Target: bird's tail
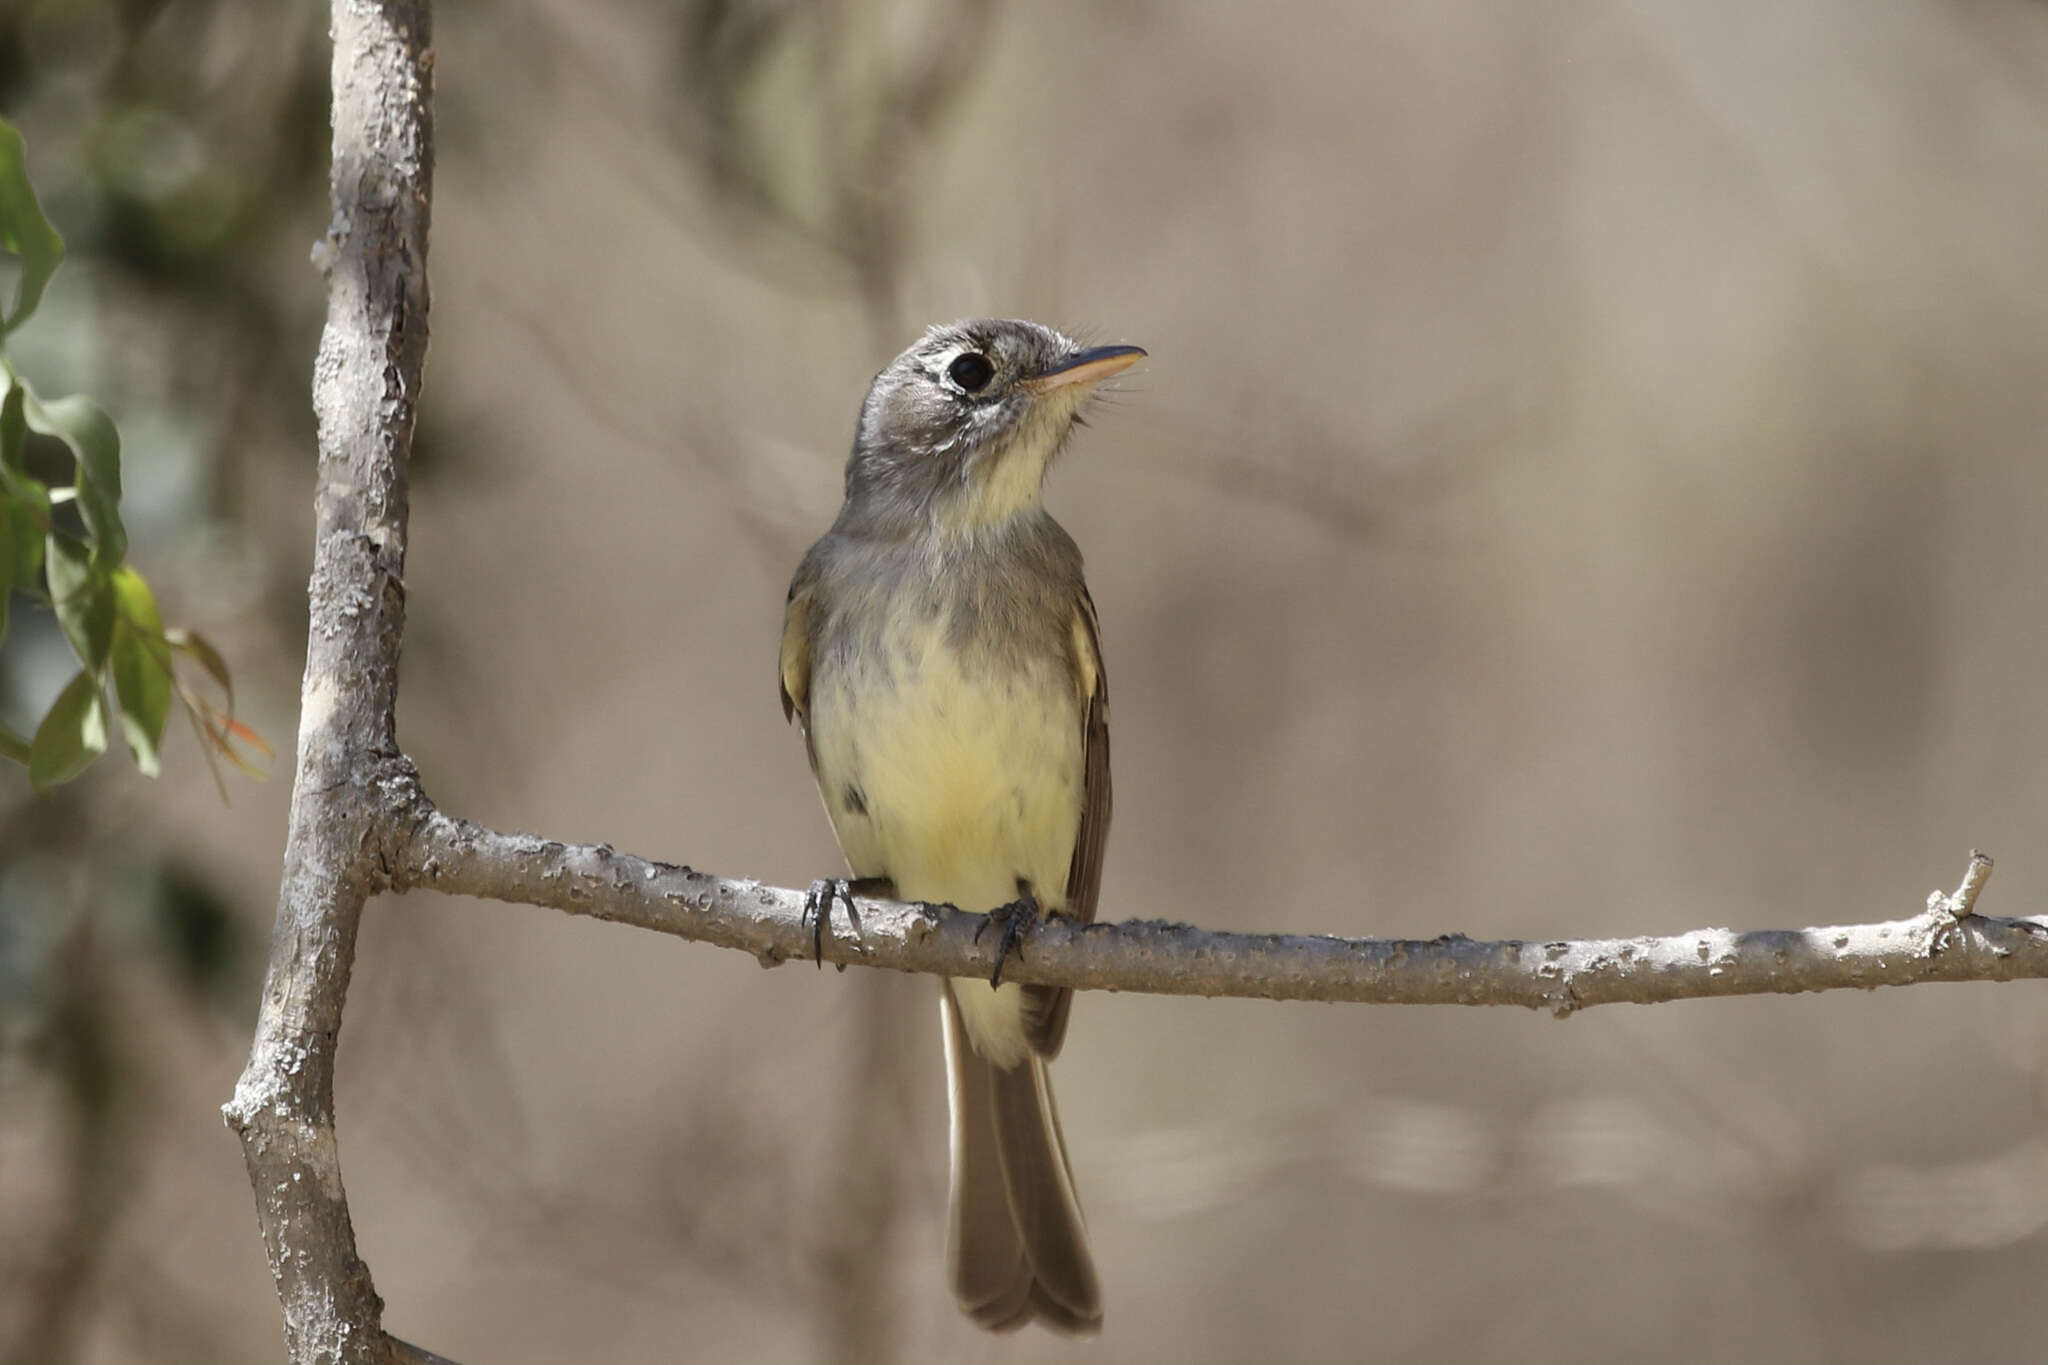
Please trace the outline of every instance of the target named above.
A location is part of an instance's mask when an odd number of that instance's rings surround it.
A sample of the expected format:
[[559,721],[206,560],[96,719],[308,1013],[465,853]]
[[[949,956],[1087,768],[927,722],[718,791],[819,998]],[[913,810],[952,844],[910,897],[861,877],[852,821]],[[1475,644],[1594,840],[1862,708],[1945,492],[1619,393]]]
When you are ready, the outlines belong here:
[[1101,1325],[1100,1292],[1043,1058],[1032,1056],[1014,1069],[997,1068],[973,1050],[950,986],[942,991],[951,1120],[951,1176],[947,1258],[952,1286],[963,1311],[986,1329],[1007,1332],[1035,1318],[1066,1334],[1093,1334]]

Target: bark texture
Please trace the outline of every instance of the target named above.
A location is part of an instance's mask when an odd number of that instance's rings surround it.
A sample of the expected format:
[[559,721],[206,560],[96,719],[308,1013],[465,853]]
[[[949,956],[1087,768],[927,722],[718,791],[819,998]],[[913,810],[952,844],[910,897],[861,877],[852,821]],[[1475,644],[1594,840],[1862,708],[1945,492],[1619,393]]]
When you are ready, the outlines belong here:
[[[1995,918],[1972,913],[1990,861],[1974,854],[1959,892],[1932,894],[1920,914],[1898,919],[1792,929],[1703,929],[1669,936],[1536,942],[1474,940],[1458,934],[1418,940],[1218,932],[1162,921],[1040,925],[1003,967],[1004,980],[1159,994],[1394,1004],[1520,1005],[1564,1016],[1594,1005],[1903,985],[1934,981],[1990,981],[2048,977],[2048,920]],[[803,914],[805,893],[649,861],[602,846],[579,846],[492,831],[436,813],[422,801],[409,818],[395,875],[400,884],[555,908],[752,952],[765,965],[813,957],[813,931]],[[997,936],[981,932],[985,917],[941,907],[859,899],[857,928],[839,905],[824,943],[823,961],[949,976],[989,975]]]
[[407,462],[427,341],[427,252],[432,160],[428,4],[423,0],[337,0],[333,7],[333,221],[313,255],[326,273],[330,304],[313,380],[319,451],[309,637],[291,814],[271,955],[251,1058],[223,1114],[242,1139],[293,1361],[350,1362],[416,1358],[381,1331],[381,1301],[359,1256],[342,1184],[334,1127],[333,1066],[362,906],[384,884],[381,815],[392,803],[379,789],[407,771],[394,737],[394,709],[403,623]]

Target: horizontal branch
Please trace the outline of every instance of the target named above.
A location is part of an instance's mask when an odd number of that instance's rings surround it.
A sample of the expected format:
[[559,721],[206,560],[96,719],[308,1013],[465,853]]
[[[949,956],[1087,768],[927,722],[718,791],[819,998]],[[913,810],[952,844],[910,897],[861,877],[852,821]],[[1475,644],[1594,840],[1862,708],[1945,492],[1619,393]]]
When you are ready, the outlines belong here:
[[[1158,920],[1081,925],[1055,920],[1040,925],[1003,967],[1006,980],[1140,993],[1401,1004],[1521,1005],[1565,1015],[1598,1004],[1964,981],[2048,978],[2048,922],[1970,913],[1990,860],[1973,858],[1964,893],[1931,896],[1922,914],[1890,921],[1783,930],[1706,929],[1668,936],[1541,942],[1475,940],[1459,935],[1417,940],[1217,932]],[[412,886],[559,909],[749,952],[769,966],[814,956],[805,892],[725,878],[612,850],[499,833],[438,813],[417,794],[392,874],[395,888]],[[942,907],[856,898],[857,925],[835,904],[823,961],[949,976],[986,977],[993,970],[996,934],[981,934],[985,916]]]

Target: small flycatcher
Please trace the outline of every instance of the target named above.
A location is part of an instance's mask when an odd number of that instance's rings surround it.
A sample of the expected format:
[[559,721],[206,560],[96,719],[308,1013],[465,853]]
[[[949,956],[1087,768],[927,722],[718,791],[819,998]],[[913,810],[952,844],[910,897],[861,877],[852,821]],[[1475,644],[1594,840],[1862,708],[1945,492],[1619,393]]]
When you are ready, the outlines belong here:
[[[1146,355],[1134,345],[1084,347],[1053,329],[1019,320],[980,320],[933,328],[876,377],[860,410],[838,520],[804,557],[789,590],[780,661],[782,705],[801,727],[827,813],[853,874],[906,899],[1002,913],[1007,926],[1054,914],[1085,922],[1094,919],[1111,807],[1106,686],[1097,621],[1075,542],[1042,507],[1042,481],[1095,386]],[[1046,1071],[1066,1033],[1071,990],[955,978],[941,992],[950,1110],[949,1276],[963,1311],[989,1330],[1012,1330],[1035,1318],[1064,1333],[1094,1333],[1102,1322],[1099,1286]]]

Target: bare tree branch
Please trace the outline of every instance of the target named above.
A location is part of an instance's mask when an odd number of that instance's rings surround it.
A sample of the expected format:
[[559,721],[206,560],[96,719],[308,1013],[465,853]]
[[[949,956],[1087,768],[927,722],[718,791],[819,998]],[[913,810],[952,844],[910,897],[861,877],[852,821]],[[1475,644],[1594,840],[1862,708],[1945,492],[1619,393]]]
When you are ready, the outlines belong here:
[[[1422,941],[1217,932],[1155,920],[1079,925],[1053,919],[1040,925],[1004,966],[1004,980],[1140,993],[1403,1004],[1520,1005],[1566,1015],[1594,1005],[1956,981],[2048,978],[2048,921],[1963,915],[1961,897],[1936,892],[1923,914],[1899,920],[1781,930],[1706,929],[1668,936],[1540,942],[1474,940],[1455,934]],[[804,918],[805,893],[649,861],[602,846],[567,845],[530,836],[501,834],[438,813],[415,792],[393,843],[394,884],[551,907],[751,952],[766,965],[813,957],[813,927]],[[942,907],[859,899],[858,924],[825,936],[823,961],[950,976],[987,976],[994,967],[995,936],[981,934],[985,916]],[[1965,888],[1980,887],[1990,861],[1974,857]]]
[[332,225],[314,255],[328,275],[329,314],[316,364],[313,398],[320,432],[315,551],[295,787],[271,957],[250,1060],[223,1115],[241,1137],[293,1361],[377,1362],[423,1358],[382,1333],[380,1301],[355,1247],[334,1134],[333,1065],[362,905],[382,884],[375,848],[380,778],[398,762],[393,716],[404,613],[403,571],[407,510],[406,467],[427,341],[426,259],[432,168],[428,0],[334,0]]

